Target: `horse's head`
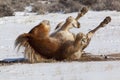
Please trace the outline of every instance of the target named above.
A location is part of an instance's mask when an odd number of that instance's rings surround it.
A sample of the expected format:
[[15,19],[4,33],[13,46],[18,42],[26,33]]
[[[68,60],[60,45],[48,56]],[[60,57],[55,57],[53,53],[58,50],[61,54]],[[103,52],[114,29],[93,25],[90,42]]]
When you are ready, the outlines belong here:
[[66,20],[67,23],[71,25],[69,28],[75,27],[76,28],[80,28],[80,24],[76,19],[71,16],[69,16]]

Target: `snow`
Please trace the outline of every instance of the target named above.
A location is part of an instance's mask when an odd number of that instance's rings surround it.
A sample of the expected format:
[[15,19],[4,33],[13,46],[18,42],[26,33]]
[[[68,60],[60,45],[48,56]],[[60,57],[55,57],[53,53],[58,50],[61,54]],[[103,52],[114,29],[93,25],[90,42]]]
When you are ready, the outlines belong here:
[[[92,62],[78,62],[72,61],[74,62],[66,62],[46,63],[26,64],[16,64],[8,66],[0,66],[0,80],[38,80],[36,79],[45,80],[120,80],[120,75],[119,77],[120,71],[120,65],[119,61],[112,61]],[[6,17],[0,18],[0,60],[4,59],[15,58],[22,58],[23,56],[22,51],[21,49],[18,53],[14,48],[14,42],[17,36],[21,34],[29,31],[32,27],[36,25],[43,20],[50,20],[51,26],[51,33],[53,32],[55,27],[59,22],[64,21],[68,16],[72,16],[76,17],[77,13],[62,14],[58,13],[52,13],[44,15],[29,15],[25,16],[23,15],[19,15],[22,13],[18,13],[18,15],[9,17]],[[116,53],[120,53],[120,27],[120,12],[112,11],[99,11],[101,12],[94,11],[90,11],[78,21],[82,24],[80,29],[72,29],[71,31],[77,34],[77,33],[81,32],[86,33],[97,26],[106,16],[111,16],[112,20],[107,26],[103,28],[96,32],[90,43],[90,45],[84,51],[89,52],[95,54],[105,54]]]
[[[116,61],[117,62],[72,62],[68,63],[64,62],[54,63],[47,63],[31,64],[22,64],[22,65],[20,64],[8,66],[4,66],[0,67],[0,79],[3,80],[34,80],[40,79],[41,80],[119,80],[120,78],[119,74],[120,72],[120,63]],[[6,76],[7,74],[7,78]]]
[[37,13],[32,12],[33,6],[32,8],[32,4],[30,5],[25,7],[25,8],[24,12],[14,12],[14,16],[25,16],[36,15]]
[[30,13],[26,11],[22,12],[14,12],[14,16],[28,16],[33,15],[37,15],[37,13],[33,13],[33,12]]
[[30,6],[25,7],[25,12],[32,12],[32,8],[33,8],[30,4]]

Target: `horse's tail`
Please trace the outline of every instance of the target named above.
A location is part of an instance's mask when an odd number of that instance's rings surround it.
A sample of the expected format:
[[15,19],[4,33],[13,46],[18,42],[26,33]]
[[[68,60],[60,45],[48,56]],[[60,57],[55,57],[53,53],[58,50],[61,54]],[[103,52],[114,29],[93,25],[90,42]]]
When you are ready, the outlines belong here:
[[30,37],[31,37],[33,36],[28,33],[25,33],[20,35],[16,38],[15,42],[14,46],[15,44],[15,49],[17,46],[17,50],[21,49],[19,48],[23,46],[24,48],[25,46],[24,54],[24,58],[30,62],[31,63],[39,62],[43,61],[47,61],[47,60],[42,58],[41,55],[38,54],[30,44],[28,41]]
[[21,46],[25,47],[29,44],[28,41],[28,36],[31,36],[29,35],[31,34],[25,33],[20,35],[16,38],[15,42],[14,46],[15,44],[15,48],[18,47],[18,51],[19,50]]

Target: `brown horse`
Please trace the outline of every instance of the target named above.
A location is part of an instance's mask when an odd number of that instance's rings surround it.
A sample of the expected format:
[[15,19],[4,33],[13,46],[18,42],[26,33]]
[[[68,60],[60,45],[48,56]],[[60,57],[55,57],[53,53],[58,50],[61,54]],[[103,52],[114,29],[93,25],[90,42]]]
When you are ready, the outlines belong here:
[[[20,47],[20,46],[24,46],[25,48],[25,55],[24,55],[26,59],[27,59],[31,62],[39,62],[43,60],[45,61],[46,59],[37,54],[33,54],[35,53],[39,53],[37,52],[32,48],[28,42],[28,38],[25,37],[29,35],[27,34],[23,34],[21,35],[16,39],[16,43],[15,46],[19,45],[18,46],[18,50]],[[65,24],[60,26],[55,27],[57,28],[60,27],[64,27],[61,29],[65,28],[64,29],[66,28],[69,29],[73,27],[79,27],[79,23],[76,21],[81,17],[87,12],[87,8],[84,7],[81,11],[81,14],[80,12],[76,18],[76,20],[72,17],[71,16],[67,18]],[[35,35],[39,38],[41,38],[45,37],[46,34],[48,37],[48,32],[50,31],[43,31],[46,30],[51,30],[49,28],[51,27],[46,27],[49,29],[46,29],[42,30],[43,29],[41,26],[41,30],[39,29],[40,27],[38,27],[42,25],[40,24],[36,26],[28,33],[34,35]],[[58,39],[59,37],[60,44],[64,44],[65,40],[65,37],[64,39],[57,35],[60,35],[56,33],[52,34],[51,36]],[[74,37],[73,34],[68,31],[64,33],[67,33],[71,36],[72,35],[72,39],[74,39],[71,41],[75,41],[75,38],[73,38]],[[50,26],[48,21],[43,21],[42,23],[48,24]],[[66,36],[69,41],[71,37],[68,36]],[[57,32],[59,32],[58,30]]]
[[25,48],[25,57],[28,61],[33,62],[39,62],[45,59],[50,59],[61,60],[65,59],[70,56],[75,52],[79,50],[81,43],[80,43],[82,36],[81,34],[78,34],[75,40],[76,41],[69,41],[65,43],[61,44],[61,40],[60,40],[56,38],[50,37],[49,34],[50,28],[49,21],[42,21],[39,25],[35,26],[29,33],[25,33],[19,36],[18,37],[15,42],[15,46],[20,46],[18,47],[24,46]]

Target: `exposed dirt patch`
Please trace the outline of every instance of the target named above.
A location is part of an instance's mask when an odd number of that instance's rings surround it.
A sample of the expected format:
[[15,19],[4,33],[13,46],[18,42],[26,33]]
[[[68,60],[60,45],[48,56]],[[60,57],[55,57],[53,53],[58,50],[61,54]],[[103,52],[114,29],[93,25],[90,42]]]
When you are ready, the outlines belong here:
[[[56,61],[51,59],[50,60],[39,62],[42,63],[50,63],[63,62],[70,62],[74,61],[83,62],[96,61],[115,61],[120,60],[120,53],[105,55],[94,55],[90,53],[84,53],[86,54],[82,55],[82,58],[78,60],[71,60],[67,61],[69,60],[60,61]],[[0,66],[5,66],[17,64],[34,64],[29,62],[23,58],[21,59],[12,59],[14,60],[7,59],[0,61]]]

